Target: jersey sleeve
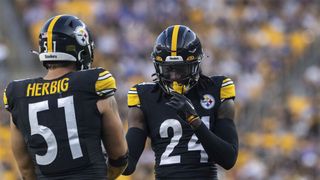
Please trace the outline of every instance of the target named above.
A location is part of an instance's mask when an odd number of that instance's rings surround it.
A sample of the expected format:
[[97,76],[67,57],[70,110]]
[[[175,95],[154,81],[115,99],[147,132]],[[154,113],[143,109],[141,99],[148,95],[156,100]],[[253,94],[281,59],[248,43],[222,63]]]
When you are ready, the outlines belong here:
[[220,97],[221,101],[223,101],[227,99],[234,99],[236,95],[235,86],[234,82],[229,78],[227,77],[225,77],[222,82],[220,92]]
[[140,107],[140,100],[137,89],[137,86],[135,86],[131,88],[130,89],[128,92],[127,99],[128,107]]
[[5,108],[7,109],[9,107],[6,93],[6,89],[5,88],[3,95],[3,103]]
[[10,94],[12,93],[10,93],[12,89],[11,86],[12,88],[12,83],[10,83],[6,88],[4,91],[3,96],[3,102],[5,109],[7,109],[10,113],[13,107]]
[[98,77],[95,83],[95,91],[98,96],[103,97],[108,97],[114,95],[114,94],[116,90],[116,81],[115,79],[109,71],[103,70],[103,71],[99,73]]

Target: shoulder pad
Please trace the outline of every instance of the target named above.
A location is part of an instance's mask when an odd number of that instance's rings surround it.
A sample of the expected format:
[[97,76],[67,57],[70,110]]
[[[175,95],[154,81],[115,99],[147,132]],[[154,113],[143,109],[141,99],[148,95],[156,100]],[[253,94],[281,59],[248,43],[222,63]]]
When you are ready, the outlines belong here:
[[150,82],[144,82],[137,84],[131,88],[130,89],[128,92],[127,101],[129,107],[140,107],[140,100],[139,93],[143,94],[144,93],[151,90],[155,87],[156,83]]

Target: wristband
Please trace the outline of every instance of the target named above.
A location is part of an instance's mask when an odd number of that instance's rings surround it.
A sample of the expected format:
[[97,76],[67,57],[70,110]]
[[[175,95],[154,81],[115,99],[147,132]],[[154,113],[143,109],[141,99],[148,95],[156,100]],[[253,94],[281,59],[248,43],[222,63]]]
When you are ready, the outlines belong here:
[[120,167],[126,165],[128,162],[128,151],[126,154],[122,156],[115,160],[114,160],[110,158],[108,160],[109,164],[114,167]]
[[199,119],[199,116],[197,115],[189,115],[191,116],[187,117],[187,122],[190,124],[195,121]]

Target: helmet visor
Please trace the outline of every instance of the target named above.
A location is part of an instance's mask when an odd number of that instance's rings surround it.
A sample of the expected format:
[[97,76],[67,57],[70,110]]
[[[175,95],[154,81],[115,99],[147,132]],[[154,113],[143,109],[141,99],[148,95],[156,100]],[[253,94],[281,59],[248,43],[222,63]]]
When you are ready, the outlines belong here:
[[183,84],[188,83],[189,79],[190,78],[197,73],[199,64],[196,62],[192,63],[188,63],[182,62],[184,63],[159,63],[159,68],[161,77],[165,80],[171,82],[176,81]]

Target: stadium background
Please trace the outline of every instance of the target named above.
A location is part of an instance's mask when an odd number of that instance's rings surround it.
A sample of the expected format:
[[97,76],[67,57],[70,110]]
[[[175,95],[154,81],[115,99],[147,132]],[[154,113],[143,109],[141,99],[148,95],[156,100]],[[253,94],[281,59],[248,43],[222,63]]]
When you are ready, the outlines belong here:
[[[150,76],[154,71],[150,55],[155,38],[166,27],[173,24],[185,24],[195,31],[201,39],[207,57],[203,60],[202,69],[205,74],[223,74],[229,76],[235,81],[237,89],[237,116],[236,120],[240,139],[240,151],[236,166],[230,171],[221,170],[219,176],[223,179],[316,179],[320,177],[319,141],[320,127],[320,65],[319,61],[320,9],[320,1],[315,0],[169,0],[107,0],[0,0],[0,94],[10,80],[43,75],[44,71],[36,56],[28,52],[32,49],[37,50],[38,35],[39,29],[46,19],[57,14],[75,14],[86,23],[94,34],[96,46],[94,65],[103,67],[111,71],[116,78],[118,87],[117,97],[122,118],[125,125],[127,115],[126,96],[127,90],[135,83],[152,80]],[[9,136],[9,117],[1,102],[0,117],[0,179],[9,180],[18,178],[17,170],[10,151]],[[153,154],[148,144],[136,172],[132,177],[118,179],[153,179]]]

